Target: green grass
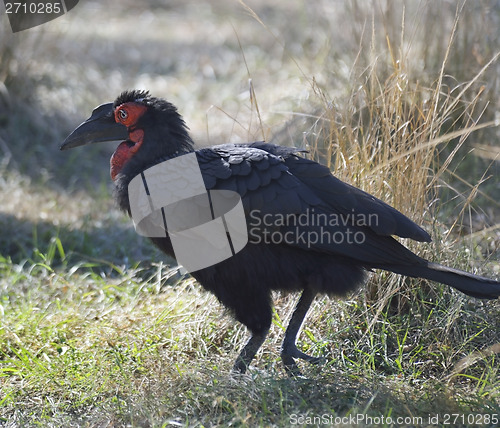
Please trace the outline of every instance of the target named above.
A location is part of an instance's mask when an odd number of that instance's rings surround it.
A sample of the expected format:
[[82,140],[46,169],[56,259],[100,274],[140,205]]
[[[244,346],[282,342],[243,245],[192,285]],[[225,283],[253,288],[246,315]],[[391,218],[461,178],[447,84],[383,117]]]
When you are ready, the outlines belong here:
[[[429,416],[460,415],[453,425],[475,425],[463,417],[500,414],[500,388],[498,362],[500,303],[477,301],[443,286],[377,271],[363,289],[341,301],[318,298],[312,306],[299,341],[299,349],[324,358],[322,366],[301,365],[304,379],[288,379],[280,362],[279,348],[297,296],[275,295],[276,309],[270,334],[246,376],[230,376],[230,368],[248,336],[245,328],[235,323],[218,302],[137,234],[126,217],[116,211],[111,200],[107,159],[113,147],[95,145],[84,150],[61,153],[56,149],[66,134],[99,103],[110,101],[124,88],[140,87],[169,98],[182,112],[199,144],[260,139],[306,148],[339,176],[394,205],[433,233],[432,245],[404,244],[433,261],[499,278],[500,233],[498,130],[495,120],[499,102],[497,53],[499,5],[469,2],[462,8],[448,2],[373,5],[364,1],[344,3],[288,1],[241,4],[224,0],[209,3],[171,2],[169,8],[150,0],[151,16],[136,2],[120,0],[105,7],[92,3],[79,5],[70,21],[56,20],[39,31],[14,34],[0,21],[0,426],[66,426],[258,426],[319,425],[317,417],[348,418],[339,421],[345,426],[393,426],[432,425]],[[383,424],[380,417],[409,418]]]
[[306,379],[288,380],[280,364],[277,348],[283,327],[280,320],[287,316],[293,302],[290,298],[281,298],[272,333],[249,375],[234,378],[229,375],[230,366],[245,338],[244,330],[221,315],[221,309],[213,297],[203,292],[192,280],[172,281],[170,270],[160,265],[145,273],[139,270],[128,270],[113,277],[90,272],[87,265],[56,271],[43,262],[17,265],[2,259],[1,265],[2,312],[0,377],[2,384],[1,417],[22,426],[91,426],[108,423],[137,426],[161,426],[169,421],[176,421],[181,425],[286,425],[293,415],[352,415],[404,417],[440,413],[498,413],[499,392],[497,360],[494,355],[480,358],[469,367],[450,377],[457,361],[493,338],[498,327],[498,310],[446,292],[440,299],[411,308],[408,313],[391,314],[385,311],[377,317],[377,325],[372,325],[376,308],[370,307],[361,295],[353,300],[333,304],[327,299],[321,299],[314,305],[301,341],[303,350],[325,357],[326,364],[318,367],[303,366]]

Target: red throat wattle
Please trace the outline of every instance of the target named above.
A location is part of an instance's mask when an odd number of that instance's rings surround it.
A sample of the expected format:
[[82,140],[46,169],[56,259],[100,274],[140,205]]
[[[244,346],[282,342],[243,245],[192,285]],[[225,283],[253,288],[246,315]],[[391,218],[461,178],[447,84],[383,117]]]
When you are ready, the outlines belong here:
[[140,147],[142,145],[144,134],[144,130],[137,129],[129,133],[129,139],[121,143],[117,148],[113,154],[110,160],[110,174],[113,181],[115,180],[117,176],[120,172],[127,161],[130,160]]

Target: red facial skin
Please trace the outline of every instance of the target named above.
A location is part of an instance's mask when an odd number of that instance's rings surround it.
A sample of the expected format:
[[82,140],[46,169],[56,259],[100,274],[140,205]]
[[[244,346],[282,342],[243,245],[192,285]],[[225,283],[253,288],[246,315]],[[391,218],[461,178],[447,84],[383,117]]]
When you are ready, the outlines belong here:
[[129,138],[121,143],[113,154],[110,160],[110,171],[112,180],[114,181],[127,161],[138,151],[143,142],[144,132],[142,129],[135,129],[134,127],[140,117],[144,114],[147,109],[147,107],[143,105],[130,102],[116,107],[114,114],[116,122],[127,126],[129,134]]

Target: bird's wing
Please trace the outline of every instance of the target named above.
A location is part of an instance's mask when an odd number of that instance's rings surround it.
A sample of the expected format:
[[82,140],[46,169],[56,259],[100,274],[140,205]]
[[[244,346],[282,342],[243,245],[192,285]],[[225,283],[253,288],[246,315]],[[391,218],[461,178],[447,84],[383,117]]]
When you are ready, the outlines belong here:
[[[263,143],[255,143],[251,145],[220,145],[196,151],[206,189],[234,190],[241,196],[252,238],[262,239],[265,234],[277,233],[289,237],[281,243],[305,249],[350,257],[371,266],[379,266],[392,263],[407,263],[417,257],[390,236],[395,235],[425,241],[431,240],[426,232],[398,211],[374,197],[335,178],[326,167],[296,155],[297,150]],[[347,232],[351,241],[347,242],[339,241],[342,237],[347,239]],[[356,231],[360,242],[352,242]]]
[[430,242],[431,238],[428,233],[410,219],[394,208],[373,196],[355,187],[344,182],[333,176],[328,168],[313,161],[298,156],[289,156],[285,162],[291,173],[298,178],[314,192],[327,205],[346,215],[353,214],[368,218],[372,215],[376,215],[377,221],[370,222],[370,227],[376,234],[386,236],[394,235],[404,238],[409,238],[417,241]]
[[199,150],[196,152],[206,189],[230,190],[238,193],[242,199],[245,211],[248,215],[253,211],[262,215],[283,213],[292,214],[299,214],[306,211],[310,207],[321,204],[321,199],[305,187],[289,170],[283,157],[258,148],[245,145],[221,145]]

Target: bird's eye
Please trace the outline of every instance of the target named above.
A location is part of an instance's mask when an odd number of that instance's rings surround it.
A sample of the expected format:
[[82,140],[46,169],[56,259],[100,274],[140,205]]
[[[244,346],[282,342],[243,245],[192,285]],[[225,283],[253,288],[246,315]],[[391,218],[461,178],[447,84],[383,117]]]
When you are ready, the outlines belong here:
[[122,120],[126,120],[128,116],[128,114],[124,109],[120,109],[118,112],[119,118]]

